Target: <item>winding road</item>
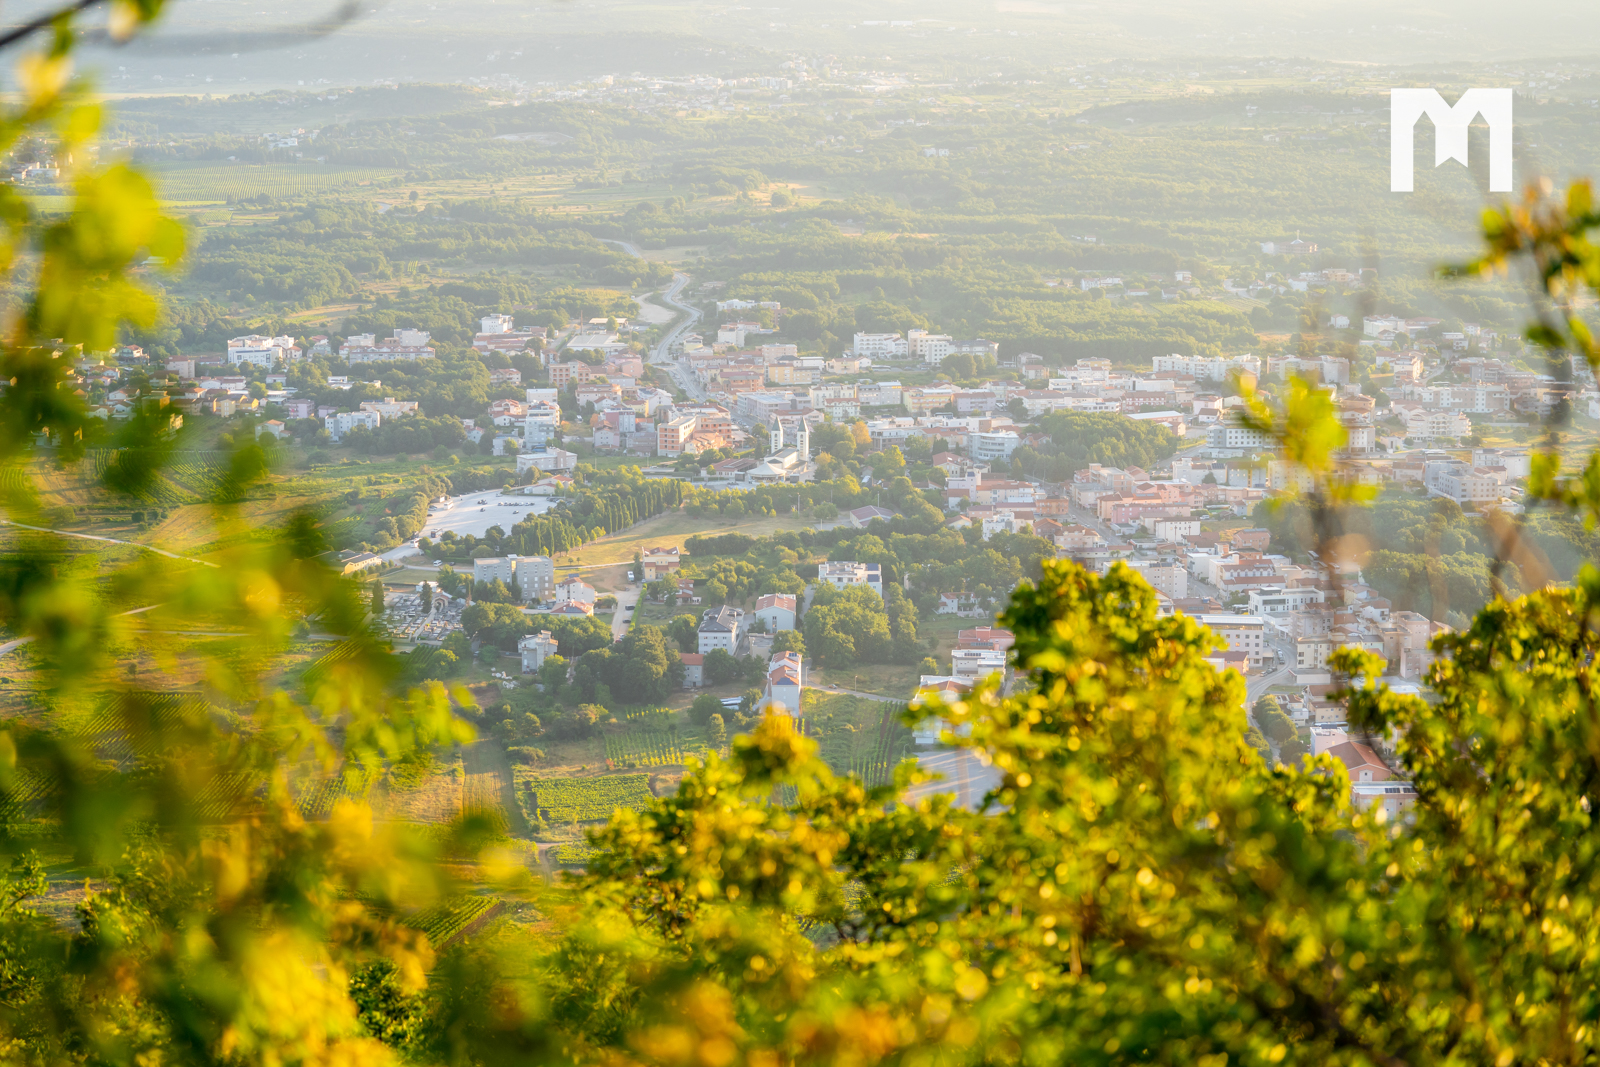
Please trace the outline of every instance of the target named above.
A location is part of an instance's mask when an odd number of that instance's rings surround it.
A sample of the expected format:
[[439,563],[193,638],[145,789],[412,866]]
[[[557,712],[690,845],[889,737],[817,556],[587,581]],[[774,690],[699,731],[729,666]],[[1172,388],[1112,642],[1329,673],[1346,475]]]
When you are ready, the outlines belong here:
[[[659,294],[662,303],[682,313],[684,317],[663,337],[652,354],[650,362],[654,363],[671,364],[668,354],[679,338],[701,318],[701,311],[678,300],[678,296],[690,280],[689,275],[680,271],[675,273],[672,284]],[[616,245],[637,258],[644,258],[638,247],[630,242],[611,239],[600,239],[605,243]]]

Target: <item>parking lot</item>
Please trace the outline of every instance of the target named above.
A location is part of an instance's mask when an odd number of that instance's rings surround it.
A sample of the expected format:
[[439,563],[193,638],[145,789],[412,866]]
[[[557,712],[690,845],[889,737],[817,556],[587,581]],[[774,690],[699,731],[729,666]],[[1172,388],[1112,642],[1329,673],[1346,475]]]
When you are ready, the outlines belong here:
[[491,526],[498,525],[508,534],[517,521],[525,516],[543,514],[553,505],[554,496],[521,496],[492,491],[453,498],[444,506],[436,506],[430,510],[428,523],[422,535],[437,540],[447,531],[453,531],[458,538],[470,534],[482,538]]

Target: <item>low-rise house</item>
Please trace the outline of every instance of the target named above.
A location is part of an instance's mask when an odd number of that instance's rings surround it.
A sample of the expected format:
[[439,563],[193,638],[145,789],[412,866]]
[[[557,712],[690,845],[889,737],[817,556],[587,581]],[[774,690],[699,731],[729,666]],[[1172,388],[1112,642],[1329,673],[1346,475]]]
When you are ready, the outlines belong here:
[[758,599],[753,613],[754,617],[763,621],[768,632],[774,633],[781,630],[791,630],[795,629],[797,600],[794,594],[766,594]]
[[984,649],[1003,652],[1011,648],[1014,642],[1014,635],[1010,630],[994,627],[980,627],[958,631],[957,647],[961,649]]
[[803,686],[802,661],[798,652],[786,651],[773,656],[769,664],[763,701],[766,706],[775,710],[781,709],[785,714],[799,718]]
[[983,648],[961,649],[952,650],[952,668],[951,673],[955,678],[970,681],[975,681],[996,673],[1003,673],[1006,668],[1007,655],[1005,651]]
[[851,510],[846,514],[851,526],[855,528],[864,528],[874,520],[879,519],[886,521],[893,519],[897,513],[890,509],[870,505]]
[[703,686],[703,672],[704,656],[699,653],[681,653],[680,658],[685,668],[683,684],[684,688],[698,688]]
[[681,551],[679,546],[665,546],[645,549],[642,554],[643,580],[648,582],[657,580],[680,569],[681,561]]
[[934,614],[944,614],[962,617],[978,618],[987,613],[987,609],[973,596],[965,594],[941,593],[938,598]]
[[537,634],[525,636],[519,639],[518,648],[522,663],[522,673],[533,673],[541,668],[546,659],[557,654],[558,643],[547,629]]
[[1370,747],[1357,741],[1346,741],[1328,748],[1327,752],[1345,764],[1352,783],[1376,782],[1387,781],[1395,777],[1394,773]]
[[871,589],[881,597],[883,595],[881,566],[876,563],[864,563],[853,561],[828,561],[819,565],[818,580],[832,585],[839,590],[852,585],[863,585]]
[[576,577],[570,577],[554,585],[554,594],[557,601],[568,601],[593,605],[596,599],[596,590],[589,584]]

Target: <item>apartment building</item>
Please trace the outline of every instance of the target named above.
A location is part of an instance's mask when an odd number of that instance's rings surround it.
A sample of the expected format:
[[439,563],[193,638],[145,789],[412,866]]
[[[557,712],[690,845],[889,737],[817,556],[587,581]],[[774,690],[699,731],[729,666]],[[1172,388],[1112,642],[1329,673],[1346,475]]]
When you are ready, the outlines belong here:
[[269,337],[261,335],[249,335],[230,339],[227,343],[226,359],[229,364],[240,365],[254,365],[269,368],[279,362],[292,362],[301,358],[302,350],[295,345],[293,338],[286,336]]
[[1258,379],[1261,374],[1261,359],[1248,354],[1232,357],[1183,356],[1173,355],[1152,357],[1152,373],[1170,373],[1190,376],[1199,381],[1226,382],[1235,374],[1248,374]]
[[1127,559],[1126,565],[1139,572],[1156,591],[1169,599],[1176,600],[1183,599],[1188,596],[1187,584],[1189,575],[1182,562],[1150,559]]
[[356,411],[354,412],[339,412],[326,417],[325,426],[332,438],[337,441],[354,429],[360,427],[375,431],[379,428],[381,417],[378,412],[368,411]]
[[1484,468],[1470,467],[1463,463],[1429,464],[1425,484],[1430,495],[1446,497],[1460,504],[1471,504],[1499,500],[1503,493],[1500,478]]
[[1272,656],[1265,637],[1265,620],[1259,616],[1235,614],[1203,614],[1196,617],[1198,622],[1212,630],[1224,643],[1225,650],[1247,653],[1253,668],[1265,665]]
[[1021,443],[1020,435],[1010,429],[984,432],[974,432],[969,435],[969,451],[974,460],[980,462],[991,462],[1002,459],[1008,459]]
[[721,649],[732,655],[736,650],[743,626],[744,611],[724,605],[704,612],[697,630],[697,651],[703,655],[715,649]]
[[852,353],[857,356],[891,359],[906,357],[909,351],[907,342],[898,332],[890,333],[867,333],[859,332],[854,335]]
[[1274,441],[1270,435],[1256,429],[1222,424],[1217,424],[1208,428],[1206,442],[1208,448],[1249,450],[1273,447]]
[[906,340],[907,354],[914,359],[919,359],[926,364],[937,364],[956,350],[953,336],[941,334],[930,334],[927,330],[913,329],[908,331]]

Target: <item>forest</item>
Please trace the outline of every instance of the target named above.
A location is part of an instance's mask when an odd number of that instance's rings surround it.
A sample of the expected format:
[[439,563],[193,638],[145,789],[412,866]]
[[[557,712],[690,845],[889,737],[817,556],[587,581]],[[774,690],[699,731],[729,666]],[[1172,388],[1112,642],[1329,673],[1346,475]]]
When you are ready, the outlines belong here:
[[[1338,510],[1332,535],[1358,548],[1363,578],[1398,610],[1417,611],[1439,621],[1461,626],[1496,594],[1495,576],[1509,595],[1531,592],[1552,579],[1565,580],[1600,558],[1600,537],[1572,514],[1542,507],[1511,519],[1508,528],[1493,532],[1480,515],[1463,511],[1453,500],[1392,487],[1378,496],[1371,506]],[[1272,532],[1271,550],[1305,561],[1318,543],[1304,502],[1267,502],[1256,506],[1253,521]],[[1496,562],[1513,539],[1520,552],[1531,553],[1532,572],[1524,575],[1522,566],[1510,560]]]
[[[854,107],[705,115],[533,101],[511,113],[455,95],[413,91],[382,102],[392,113],[320,129],[317,149],[328,165],[389,168],[366,185],[226,202],[220,223],[199,215],[185,276],[168,285],[174,308],[164,325],[128,335],[161,353],[210,349],[245,329],[287,329],[287,315],[339,305],[342,333],[415,325],[447,344],[464,343],[480,310],[517,310],[525,325],[633,310],[627,291],[661,287],[677,265],[717,285],[716,296],[782,302],[777,341],[832,355],[856,333],[918,328],[997,341],[1004,357],[1031,350],[1055,365],[1088,355],[1131,366],[1172,351],[1214,354],[1260,348],[1259,334],[1320,334],[1330,347],[1353,346],[1356,334],[1324,331],[1328,315],[1379,312],[1469,320],[1515,335],[1526,303],[1503,281],[1439,282],[1436,267],[1471,252],[1471,234],[1433,212],[1413,212],[1385,196],[1386,151],[1362,94],[1246,92],[1181,101],[1106,104],[1072,114],[1029,105],[968,115],[950,108]],[[191,167],[305,169],[243,137],[193,132],[191,108],[171,107],[179,134],[138,147],[137,158],[179,180]],[[1220,285],[1329,267],[1366,271],[1359,280],[1246,298],[1221,293]],[[1320,249],[1302,263],[1261,252],[1261,242],[1301,232]],[[1528,103],[1519,120],[1554,132],[1571,127],[1570,107]],[[130,103],[147,131],[167,104]],[[541,142],[497,139],[532,125],[550,133]],[[1471,195],[1458,176],[1442,173],[1443,196]],[[1113,274],[1120,286],[1092,285]]]

